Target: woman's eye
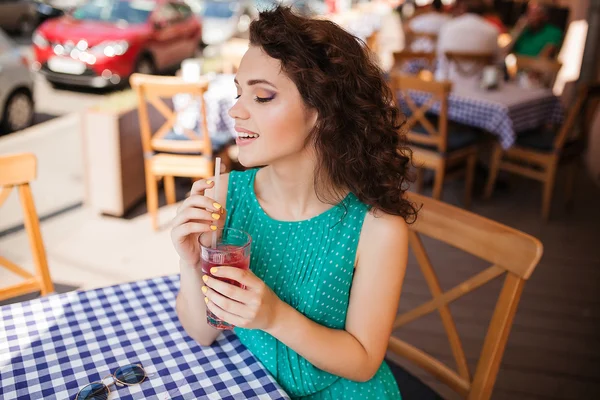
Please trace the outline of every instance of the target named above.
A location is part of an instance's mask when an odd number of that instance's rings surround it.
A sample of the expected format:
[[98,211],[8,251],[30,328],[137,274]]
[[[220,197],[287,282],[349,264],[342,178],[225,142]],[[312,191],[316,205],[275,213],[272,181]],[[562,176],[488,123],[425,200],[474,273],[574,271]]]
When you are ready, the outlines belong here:
[[274,99],[275,96],[269,97],[257,97],[259,96],[255,97],[255,101],[259,103],[265,103],[270,101]]

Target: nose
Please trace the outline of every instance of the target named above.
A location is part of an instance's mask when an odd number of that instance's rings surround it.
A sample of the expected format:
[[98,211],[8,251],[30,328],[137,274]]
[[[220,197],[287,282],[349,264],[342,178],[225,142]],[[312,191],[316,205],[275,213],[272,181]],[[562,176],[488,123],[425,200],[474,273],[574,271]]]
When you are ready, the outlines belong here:
[[250,116],[248,111],[241,100],[242,99],[238,99],[234,105],[230,108],[228,112],[229,116],[233,118],[234,119],[240,119],[245,120],[249,118]]

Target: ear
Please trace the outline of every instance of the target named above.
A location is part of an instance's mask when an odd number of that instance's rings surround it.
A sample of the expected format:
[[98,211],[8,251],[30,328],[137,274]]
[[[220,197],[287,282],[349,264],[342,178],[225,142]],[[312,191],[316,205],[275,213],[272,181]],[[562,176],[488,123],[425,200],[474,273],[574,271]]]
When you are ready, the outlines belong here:
[[305,117],[306,124],[309,129],[308,130],[309,132],[313,130],[318,120],[318,114],[317,110],[313,108],[308,108],[310,109],[307,109],[305,114],[306,118]]

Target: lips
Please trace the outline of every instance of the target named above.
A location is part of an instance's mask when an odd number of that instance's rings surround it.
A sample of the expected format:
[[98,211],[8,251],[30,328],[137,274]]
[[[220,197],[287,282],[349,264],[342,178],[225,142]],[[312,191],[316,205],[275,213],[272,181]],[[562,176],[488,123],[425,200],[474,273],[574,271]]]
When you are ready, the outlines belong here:
[[260,135],[256,133],[246,129],[239,127],[235,127],[235,131],[237,132],[236,143],[237,144],[241,146],[252,143],[252,142],[256,140]]

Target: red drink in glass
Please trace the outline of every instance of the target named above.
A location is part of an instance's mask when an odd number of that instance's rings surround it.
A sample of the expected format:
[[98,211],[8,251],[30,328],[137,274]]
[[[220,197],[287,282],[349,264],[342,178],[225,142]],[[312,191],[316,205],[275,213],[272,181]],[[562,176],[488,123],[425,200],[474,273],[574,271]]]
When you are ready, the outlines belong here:
[[[201,250],[201,268],[204,274],[242,288],[245,289],[239,282],[212,276],[210,272],[212,267],[228,266],[247,270],[249,269],[250,257],[251,239],[250,235],[243,231],[231,228],[225,228],[212,232],[208,232],[200,235],[199,239]],[[208,324],[218,329],[225,330],[232,330],[234,326],[220,319],[207,309],[207,320]],[[216,246],[212,248],[213,240],[213,235],[216,235]]]

